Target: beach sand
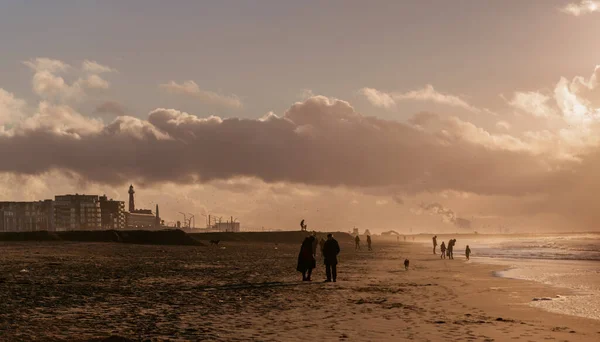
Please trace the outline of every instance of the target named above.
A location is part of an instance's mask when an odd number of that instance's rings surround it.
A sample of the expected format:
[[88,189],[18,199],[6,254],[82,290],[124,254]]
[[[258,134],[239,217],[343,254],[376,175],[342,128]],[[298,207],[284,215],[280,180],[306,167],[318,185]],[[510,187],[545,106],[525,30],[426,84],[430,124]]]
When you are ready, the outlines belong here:
[[[564,291],[534,282],[493,277],[493,271],[502,270],[500,266],[465,261],[462,256],[452,260],[441,260],[420,244],[402,243],[380,243],[374,240],[374,251],[354,251],[352,244],[342,244],[337,283],[324,283],[324,268],[320,259],[311,282],[298,281],[302,277],[295,270],[299,244],[224,243],[221,248],[210,246],[151,246],[110,243],[18,242],[0,243],[0,341],[81,341],[116,336],[145,341],[297,341],[301,340],[348,341],[600,341],[600,321],[551,313],[529,305],[534,297],[553,297]],[[410,258],[410,269],[406,272],[402,264],[405,258]]]

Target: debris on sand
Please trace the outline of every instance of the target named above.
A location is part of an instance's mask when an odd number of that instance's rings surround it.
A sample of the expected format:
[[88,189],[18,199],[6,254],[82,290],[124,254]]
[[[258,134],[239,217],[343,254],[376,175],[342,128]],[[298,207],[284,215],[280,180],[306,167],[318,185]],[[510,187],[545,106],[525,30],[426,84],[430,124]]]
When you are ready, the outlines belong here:
[[537,298],[533,298],[532,301],[551,301],[552,299],[547,297],[543,297],[539,298],[535,297]]

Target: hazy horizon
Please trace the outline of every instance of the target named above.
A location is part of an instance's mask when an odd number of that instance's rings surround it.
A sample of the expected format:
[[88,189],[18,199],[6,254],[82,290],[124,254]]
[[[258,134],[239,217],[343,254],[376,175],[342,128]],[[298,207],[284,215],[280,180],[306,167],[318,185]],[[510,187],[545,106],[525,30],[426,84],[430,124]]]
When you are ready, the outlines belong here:
[[393,230],[403,233],[436,232],[599,232],[600,215],[595,205],[600,183],[594,180],[600,169],[600,50],[594,48],[600,24],[600,2],[572,0],[526,1],[381,1],[376,8],[363,1],[317,1],[296,3],[276,1],[244,2],[209,2],[181,1],[181,7],[158,1],[47,2],[31,3],[0,1],[0,76],[0,201],[49,199],[65,193],[98,194],[126,201],[129,184],[135,184],[137,207],[154,209],[157,203],[166,222],[181,220],[179,212],[194,213],[197,227],[205,225],[202,214],[237,218],[243,229],[298,229],[301,218],[306,220],[309,230],[349,231],[355,226],[376,233]]

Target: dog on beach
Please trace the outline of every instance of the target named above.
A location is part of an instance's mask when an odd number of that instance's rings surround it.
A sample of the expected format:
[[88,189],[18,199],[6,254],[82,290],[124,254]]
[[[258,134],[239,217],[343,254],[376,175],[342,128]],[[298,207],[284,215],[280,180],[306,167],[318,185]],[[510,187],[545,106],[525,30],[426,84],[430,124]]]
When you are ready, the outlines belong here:
[[221,240],[210,240],[210,244],[216,246],[218,246],[220,241]]
[[409,259],[405,259],[404,263],[405,269],[406,270],[410,269],[409,268]]

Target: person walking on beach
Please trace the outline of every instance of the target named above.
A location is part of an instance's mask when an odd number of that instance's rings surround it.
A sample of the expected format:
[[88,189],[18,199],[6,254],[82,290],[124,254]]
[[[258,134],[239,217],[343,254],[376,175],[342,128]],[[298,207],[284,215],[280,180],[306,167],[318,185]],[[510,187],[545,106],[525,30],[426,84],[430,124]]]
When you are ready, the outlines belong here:
[[324,245],[323,252],[324,259],[324,263],[326,267],[326,275],[327,279],[326,282],[336,282],[337,276],[337,262],[338,264],[337,256],[340,252],[340,248],[338,242],[334,239],[332,234],[327,234],[327,240]]
[[360,250],[360,239],[358,235],[355,238],[355,250]]
[[433,246],[433,252],[434,256],[436,254],[437,240],[437,235],[432,238]]
[[367,235],[367,239],[368,249],[370,251],[372,251],[372,244],[371,246],[372,241],[371,240],[371,236],[369,235]]
[[470,257],[471,251],[469,247],[469,245],[466,246],[465,255],[467,260],[470,260]]
[[450,241],[449,239],[448,249],[448,253],[449,259],[454,259],[453,256],[453,251],[456,241],[456,239],[451,239]]
[[445,259],[446,257],[446,249],[445,242],[442,242],[440,246],[441,255],[440,256],[441,259]]
[[316,261],[314,255],[314,243],[315,237],[312,235],[305,238],[301,246],[300,252],[298,258],[297,271],[302,272],[302,281],[311,281],[311,277],[312,271],[316,266]]

